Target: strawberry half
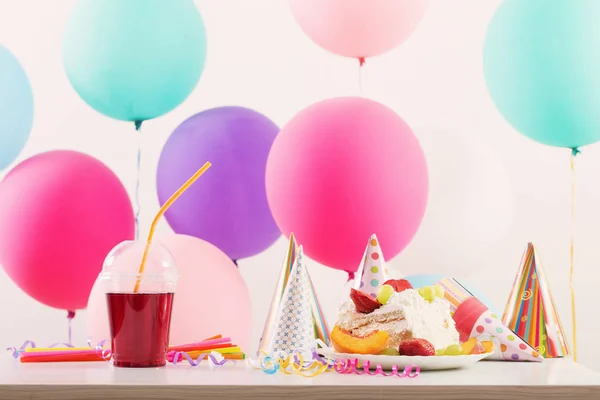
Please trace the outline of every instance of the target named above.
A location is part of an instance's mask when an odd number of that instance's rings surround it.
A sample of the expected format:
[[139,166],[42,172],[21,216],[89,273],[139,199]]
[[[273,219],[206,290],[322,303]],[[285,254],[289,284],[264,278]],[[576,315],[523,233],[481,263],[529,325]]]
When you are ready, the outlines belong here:
[[435,356],[435,349],[433,345],[428,341],[424,339],[418,338],[402,341],[399,347],[399,351],[400,355],[407,356]]
[[381,303],[379,301],[368,294],[355,289],[351,289],[350,297],[355,305],[356,311],[360,313],[364,313],[368,314],[381,307]]
[[413,288],[409,281],[404,279],[400,279],[398,280],[394,279],[390,279],[383,283],[389,285],[394,288],[395,292],[401,292],[408,289],[412,289]]

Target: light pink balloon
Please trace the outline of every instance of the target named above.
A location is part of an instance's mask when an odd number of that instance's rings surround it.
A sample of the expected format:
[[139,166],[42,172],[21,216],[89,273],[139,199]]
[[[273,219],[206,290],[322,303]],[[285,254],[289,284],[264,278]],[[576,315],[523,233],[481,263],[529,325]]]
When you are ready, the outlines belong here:
[[416,28],[423,17],[428,5],[428,0],[289,0],[294,17],[305,33],[317,44],[327,50],[339,55],[355,58],[364,58],[379,55],[389,51],[406,40]]
[[267,164],[266,183],[268,201],[277,224],[287,237],[292,231],[308,256],[325,265],[350,272],[356,271],[371,234],[376,234],[386,259],[394,257],[411,241],[421,223],[427,203],[428,179],[425,158],[418,141],[407,124],[389,108],[372,100],[352,97],[330,99],[312,105],[300,112],[281,130],[272,147]]
[[0,262],[13,281],[28,294],[42,303],[59,309],[72,310],[85,308],[90,291],[107,253],[117,244],[134,236],[134,218],[132,206],[126,190],[116,175],[104,164],[91,156],[74,151],[49,151],[29,158],[15,167],[0,184]]
[[[173,234],[156,239],[170,251],[179,270],[180,277],[174,299],[170,340],[170,344],[182,344],[194,342],[219,334],[233,338],[234,343],[246,350],[250,342],[252,330],[251,302],[248,290],[243,279],[234,263],[218,248],[207,242],[191,236]],[[105,295],[101,286],[97,280],[89,299],[87,314],[87,332],[94,343],[109,338],[108,320]]]

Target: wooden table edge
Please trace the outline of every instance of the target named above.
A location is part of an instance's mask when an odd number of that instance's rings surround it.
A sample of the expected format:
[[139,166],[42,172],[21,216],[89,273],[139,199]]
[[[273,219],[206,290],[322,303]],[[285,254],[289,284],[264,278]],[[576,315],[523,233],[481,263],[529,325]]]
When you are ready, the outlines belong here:
[[81,385],[59,384],[51,385],[19,384],[0,385],[0,399],[29,400],[43,399],[48,400],[68,400],[83,399],[87,400],[166,399],[175,399],[180,400],[185,396],[192,399],[200,396],[204,399],[217,398],[221,400],[269,399],[304,400],[314,399],[319,400],[407,399],[466,400],[476,399],[495,400],[538,399],[600,399],[600,381],[598,385],[522,385],[438,386],[396,385],[392,386],[334,385],[323,386],[299,385],[225,386],[205,385]]

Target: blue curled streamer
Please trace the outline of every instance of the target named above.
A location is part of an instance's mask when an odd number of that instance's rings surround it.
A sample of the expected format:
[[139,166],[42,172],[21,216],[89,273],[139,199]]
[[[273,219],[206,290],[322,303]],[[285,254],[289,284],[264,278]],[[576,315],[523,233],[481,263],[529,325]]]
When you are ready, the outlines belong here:
[[264,372],[270,375],[274,374],[278,372],[280,368],[280,363],[274,359],[270,356],[266,356],[261,359],[260,366],[263,372]]
[[231,361],[233,365],[237,364],[235,360],[230,360],[224,359],[220,361],[216,359],[214,355],[208,353],[200,354],[195,361],[188,353],[179,351],[174,353],[173,358],[172,364],[177,365],[179,361],[180,355],[183,359],[187,360],[190,365],[194,367],[198,366],[202,360],[207,359],[215,366],[220,367]]

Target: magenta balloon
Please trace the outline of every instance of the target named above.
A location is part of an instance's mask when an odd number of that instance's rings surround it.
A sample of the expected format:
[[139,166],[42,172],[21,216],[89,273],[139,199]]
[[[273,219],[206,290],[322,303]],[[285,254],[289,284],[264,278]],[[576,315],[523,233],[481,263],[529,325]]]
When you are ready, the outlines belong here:
[[337,98],[316,103],[297,114],[281,131],[274,143],[267,164],[266,180],[268,201],[277,224],[286,236],[293,232],[308,256],[325,265],[350,272],[356,271],[371,233],[377,234],[386,259],[394,257],[410,242],[419,227],[426,208],[428,189],[428,179],[425,158],[417,139],[404,121],[390,109],[376,102],[362,98]]
[[177,127],[165,144],[161,153],[157,170],[157,191],[161,205],[208,160],[212,166],[202,179],[193,185],[170,207],[165,216],[169,224],[176,233],[190,235],[210,242],[226,253],[233,260],[253,256],[268,248],[281,236],[280,232],[271,214],[266,197],[264,176],[268,155],[279,128],[265,116],[253,110],[241,107],[220,107],[201,112],[189,118]]
[[[245,351],[249,348],[252,331],[252,316],[250,296],[244,280],[236,267],[226,254],[208,242],[186,235],[171,234],[167,236],[155,239],[168,248],[174,259],[180,274],[180,279],[175,293],[170,334],[170,343],[175,344],[193,343],[218,334],[222,334],[229,337]],[[105,295],[98,280],[90,296],[87,312],[87,333],[95,344],[109,337],[108,318]]]
[[0,262],[11,279],[25,292],[42,303],[59,309],[72,310],[85,308],[92,285],[101,269],[104,258],[115,245],[124,240],[134,239],[134,218],[132,206],[126,190],[116,175],[105,165],[93,157],[74,151],[50,151],[31,157],[15,167],[0,184]]

